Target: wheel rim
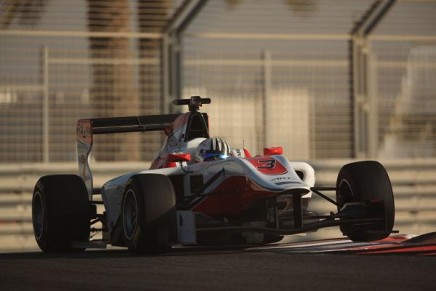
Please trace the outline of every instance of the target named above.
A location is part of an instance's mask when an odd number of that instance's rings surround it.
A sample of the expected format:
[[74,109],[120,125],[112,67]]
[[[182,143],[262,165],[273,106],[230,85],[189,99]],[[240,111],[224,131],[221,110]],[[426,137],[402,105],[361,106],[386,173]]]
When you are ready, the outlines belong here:
[[132,240],[134,236],[136,230],[137,224],[137,203],[136,196],[133,190],[129,189],[126,193],[126,194],[123,207],[123,227],[125,235],[128,240]]
[[42,199],[41,193],[38,191],[39,192],[35,192],[33,200],[32,211],[32,217],[34,233],[37,240],[39,240],[42,236],[44,229],[44,219],[45,213],[44,205]]
[[352,189],[348,181],[344,179],[340,181],[338,189],[339,189],[338,201],[337,201],[341,208],[344,204],[349,202],[353,202],[353,194]]

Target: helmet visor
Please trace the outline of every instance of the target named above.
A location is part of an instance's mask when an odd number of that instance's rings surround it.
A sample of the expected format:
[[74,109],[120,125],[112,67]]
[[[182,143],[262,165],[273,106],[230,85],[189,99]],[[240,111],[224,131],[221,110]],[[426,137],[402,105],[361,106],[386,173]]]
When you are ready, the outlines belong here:
[[223,152],[215,151],[209,150],[211,151],[205,151],[207,152],[203,154],[203,161],[209,161],[220,160],[224,160],[228,157],[227,155],[222,153]]

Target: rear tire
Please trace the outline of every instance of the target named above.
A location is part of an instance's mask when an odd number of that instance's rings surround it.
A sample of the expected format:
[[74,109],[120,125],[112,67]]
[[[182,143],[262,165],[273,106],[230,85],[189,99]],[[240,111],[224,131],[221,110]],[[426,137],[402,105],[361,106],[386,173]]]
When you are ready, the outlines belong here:
[[131,252],[152,254],[163,252],[168,249],[171,240],[173,239],[176,225],[175,194],[171,181],[167,176],[155,174],[144,174],[132,176],[129,180],[124,191],[122,203],[122,223],[123,235],[126,245]]
[[388,175],[384,167],[379,162],[373,161],[362,161],[348,164],[342,167],[337,177],[336,190],[337,201],[340,209],[345,203],[356,202],[362,202],[368,205],[369,218],[380,217],[386,217],[382,223],[352,224],[344,224],[340,226],[340,230],[353,241],[370,241],[379,240],[389,236],[393,228],[395,217],[395,210],[393,194],[391,183]]
[[84,250],[84,249],[75,249],[71,246],[73,241],[85,242],[89,241],[90,227],[90,210],[87,190],[83,181],[79,176],[73,175],[50,175],[41,177],[36,184],[34,189],[32,201],[32,215],[33,229],[36,241],[41,250],[48,253],[55,252],[70,252]]

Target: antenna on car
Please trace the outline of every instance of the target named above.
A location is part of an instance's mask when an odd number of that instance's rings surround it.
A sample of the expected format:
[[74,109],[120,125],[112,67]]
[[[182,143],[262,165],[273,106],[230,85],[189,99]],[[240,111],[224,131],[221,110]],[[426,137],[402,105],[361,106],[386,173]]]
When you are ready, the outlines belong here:
[[188,105],[189,107],[189,111],[194,112],[198,111],[202,104],[210,104],[211,102],[211,98],[203,98],[199,96],[191,96],[191,98],[189,99],[178,99],[173,101],[172,103],[175,105]]

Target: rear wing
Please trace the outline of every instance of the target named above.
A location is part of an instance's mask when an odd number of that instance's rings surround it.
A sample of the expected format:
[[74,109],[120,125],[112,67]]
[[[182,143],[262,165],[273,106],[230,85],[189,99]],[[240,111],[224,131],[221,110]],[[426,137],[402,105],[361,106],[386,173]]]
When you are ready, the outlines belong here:
[[93,179],[89,164],[89,158],[93,144],[93,135],[98,134],[127,133],[126,132],[162,131],[169,127],[174,120],[182,114],[167,114],[163,115],[137,116],[104,118],[82,119],[78,120],[76,130],[77,146],[79,170],[79,174],[84,181],[88,191],[89,200],[92,201],[93,187]]

